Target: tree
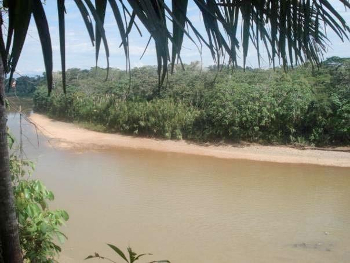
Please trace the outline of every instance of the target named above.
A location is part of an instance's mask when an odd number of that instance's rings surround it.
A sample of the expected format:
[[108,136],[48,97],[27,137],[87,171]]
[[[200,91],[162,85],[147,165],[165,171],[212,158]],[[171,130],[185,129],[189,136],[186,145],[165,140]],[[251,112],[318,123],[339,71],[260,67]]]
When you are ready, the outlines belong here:
[[[126,59],[127,68],[130,69],[128,35],[133,28],[139,29],[137,24],[141,23],[149,33],[155,44],[157,60],[158,86],[160,90],[168,72],[168,60],[172,71],[176,61],[181,61],[181,48],[184,35],[196,44],[201,53],[202,46],[208,47],[216,64],[221,66],[227,54],[229,64],[237,66],[237,51],[241,48],[243,52],[243,67],[245,67],[249,44],[253,44],[257,51],[257,57],[260,62],[260,50],[266,48],[271,65],[275,66],[275,59],[279,59],[285,68],[307,61],[315,65],[320,64],[322,56],[329,44],[326,30],[327,26],[343,40],[348,38],[350,30],[345,21],[328,0],[194,0],[202,15],[207,35],[203,36],[193,25],[187,16],[188,0],[171,0],[171,7],[163,0],[95,0],[95,5],[89,0],[74,0],[82,16],[92,42],[96,49],[95,55],[97,64],[101,42],[104,46],[108,65],[109,65],[109,49],[103,26],[107,3],[109,3],[116,21]],[[0,239],[3,261],[12,263],[21,262],[21,253],[18,242],[18,235],[8,163],[8,154],[6,136],[6,126],[4,74],[9,73],[10,84],[16,68],[26,36],[32,14],[38,31],[45,63],[48,92],[52,90],[53,83],[52,70],[52,47],[47,19],[41,0],[3,0],[1,5],[0,28],[0,51],[1,55],[0,68],[0,190]],[[65,49],[65,0],[57,0],[58,11],[63,90],[66,86]],[[7,25],[3,27],[3,13],[7,13]],[[350,0],[340,0],[346,7],[350,7]],[[169,51],[169,42],[172,47]]]

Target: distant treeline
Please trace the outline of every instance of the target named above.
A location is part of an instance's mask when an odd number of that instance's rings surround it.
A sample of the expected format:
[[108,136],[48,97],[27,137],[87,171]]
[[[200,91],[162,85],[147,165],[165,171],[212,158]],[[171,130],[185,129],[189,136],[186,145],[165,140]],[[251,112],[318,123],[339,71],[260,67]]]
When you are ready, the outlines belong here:
[[13,79],[11,85],[9,85],[8,79],[6,79],[5,84],[6,89],[7,93],[7,96],[13,96],[15,95],[23,97],[31,97],[34,93],[37,87],[45,85],[45,77],[43,76],[38,76],[40,75],[32,77],[26,76],[21,76]]
[[67,95],[63,94],[59,83],[60,75],[56,76],[58,84],[49,98],[45,86],[38,88],[34,96],[35,110],[61,120],[75,121],[87,124],[91,128],[97,128],[104,131],[172,139],[186,139],[200,141],[245,141],[265,143],[331,145],[350,145],[350,60],[334,57],[325,61],[320,68],[313,68],[309,65],[300,66],[286,73],[280,69],[273,70],[251,69],[246,70],[223,68],[218,72],[214,67],[202,71],[196,62],[185,66],[185,72],[178,67],[174,75],[169,75],[165,84],[159,89],[156,67],[143,67],[133,69],[130,75],[124,71],[111,68],[109,78],[105,82],[106,70],[94,68],[90,70],[71,69],[67,71],[68,88]]

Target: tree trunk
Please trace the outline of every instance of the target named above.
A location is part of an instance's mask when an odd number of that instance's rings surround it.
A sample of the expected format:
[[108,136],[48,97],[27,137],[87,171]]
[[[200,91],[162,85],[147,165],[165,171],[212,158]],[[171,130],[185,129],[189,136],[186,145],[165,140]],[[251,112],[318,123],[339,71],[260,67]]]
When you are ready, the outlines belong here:
[[1,58],[0,60],[0,242],[2,253],[2,258],[5,263],[19,263],[23,262],[19,240],[18,225],[15,208],[14,198],[11,177],[9,166],[9,155],[7,139],[7,125],[6,127],[7,118],[5,106],[5,94],[4,69]]

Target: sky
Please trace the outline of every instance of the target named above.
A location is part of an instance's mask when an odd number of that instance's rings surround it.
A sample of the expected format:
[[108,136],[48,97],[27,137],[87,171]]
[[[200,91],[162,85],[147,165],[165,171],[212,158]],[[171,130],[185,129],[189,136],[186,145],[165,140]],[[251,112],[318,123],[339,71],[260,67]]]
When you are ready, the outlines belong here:
[[[83,20],[73,0],[66,0],[66,64],[67,68],[76,68],[89,69],[95,66],[95,49],[92,45]],[[18,74],[24,75],[41,75],[44,71],[44,65],[40,42],[34,20],[32,19],[28,32],[28,34],[17,69]],[[139,22],[138,24],[143,34],[142,38],[134,28],[129,36],[131,67],[137,67],[156,64],[154,43],[152,41],[142,59],[140,59],[148,41],[149,35]],[[111,10],[108,5],[106,14],[105,25],[105,29],[108,41],[110,52],[110,67],[116,68],[125,69],[125,59],[123,49],[119,47],[121,41],[114,17]],[[57,11],[56,7],[57,2],[53,0],[47,0],[44,7],[47,15],[53,48],[53,55],[54,71],[61,70],[60,58],[58,24]],[[331,44],[325,55],[326,58],[331,56],[350,57],[350,41],[342,42],[334,33],[329,30],[328,34]],[[184,63],[188,63],[201,60],[199,52],[192,42],[186,37],[184,40],[181,57]],[[189,2],[188,15],[193,24],[199,32],[204,33],[204,29],[203,22],[198,9],[191,0]],[[350,10],[346,11],[343,4],[338,0],[330,0],[331,3],[347,22],[350,26]],[[254,45],[250,45],[247,61],[247,66],[254,67],[258,67],[257,56],[253,46]],[[214,64],[209,51],[203,47],[202,58],[203,65],[206,66]],[[102,44],[98,66],[102,67],[106,67],[106,61]],[[266,58],[260,66],[264,68],[269,67],[264,50],[261,55]],[[237,61],[242,65],[242,60]]]

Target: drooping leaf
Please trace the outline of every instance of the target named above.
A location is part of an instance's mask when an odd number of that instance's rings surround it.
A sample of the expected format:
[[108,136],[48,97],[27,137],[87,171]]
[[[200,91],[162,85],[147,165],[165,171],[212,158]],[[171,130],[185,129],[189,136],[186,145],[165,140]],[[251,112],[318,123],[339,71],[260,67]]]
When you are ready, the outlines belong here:
[[[109,49],[105,32],[102,21],[100,20],[99,16],[96,11],[95,7],[93,5],[90,0],[85,0],[85,2],[87,5],[96,23],[96,30],[98,30],[100,34],[103,41],[104,46],[106,55],[107,67],[107,72],[106,79],[108,78],[109,70]],[[96,62],[97,64],[97,61]]]
[[171,36],[168,30],[166,23],[165,14],[164,1],[151,1],[153,0],[140,1],[140,2],[129,0],[129,4],[139,19],[150,33],[155,42],[156,53],[158,68],[158,87],[159,85],[158,93],[164,81],[167,71],[168,66],[167,62],[169,58],[168,44],[168,40]]
[[[122,44],[124,49],[124,54],[127,60],[128,62],[129,60],[129,53],[128,49],[129,49],[128,39],[128,35],[126,32],[124,24],[122,18],[121,13],[118,6],[116,2],[112,0],[109,0],[109,3],[112,9],[113,14],[115,18],[119,31],[120,36],[122,40]],[[133,22],[133,20],[132,19],[130,22],[131,26]]]
[[185,26],[186,22],[186,17],[188,6],[188,0],[180,0],[176,1],[172,1],[172,7],[173,19],[177,19],[173,23],[173,42],[172,49],[171,68],[171,72],[173,72],[176,59],[180,54],[183,41],[184,31]]
[[64,210],[59,211],[61,212],[61,214],[62,218],[66,221],[68,221],[69,217],[68,213]]
[[42,52],[44,57],[44,61],[45,67],[46,72],[47,82],[49,93],[51,92],[53,83],[53,78],[52,74],[53,68],[52,47],[51,40],[48,23],[46,17],[44,9],[41,0],[32,0],[33,15],[35,20],[42,48]]
[[[10,1],[10,8],[14,9],[9,11],[9,19],[13,24],[12,28],[9,27],[9,33],[13,31],[13,40],[11,54],[9,60],[9,68],[10,72],[9,81],[9,85],[8,90],[12,82],[13,76],[26,38],[30,20],[32,12],[32,1],[20,0],[15,0],[14,2]],[[10,50],[11,41],[8,37],[8,41],[6,50]]]
[[57,231],[56,234],[57,237],[60,243],[62,244],[67,240],[68,240],[67,236],[61,232]]
[[58,17],[59,25],[59,30],[60,46],[61,64],[62,74],[62,78],[63,90],[65,94],[66,92],[66,65],[65,46],[65,0],[57,0]]
[[[14,1],[9,1],[8,3],[4,3],[4,6],[8,8],[8,20],[7,39],[5,49],[5,54],[1,56],[7,57],[5,58],[8,59],[10,51],[10,47],[11,47],[14,30],[15,16],[15,12],[17,0],[12,0]],[[10,72],[9,71],[9,65],[7,61],[5,69],[7,68],[6,73]]]
[[243,49],[243,66],[245,69],[246,65],[246,60],[248,53],[249,41],[251,21],[250,17],[251,7],[251,6],[247,4],[251,1],[247,1],[249,2],[244,5],[243,20],[243,37],[242,41]]
[[93,46],[94,46],[95,40],[95,38],[93,28],[92,21],[87,9],[82,1],[83,0],[74,0],[81,14],[85,24],[91,40]]
[[[7,68],[8,67],[7,62],[7,56],[6,47],[4,42],[3,35],[2,26],[0,26],[0,53],[2,61],[2,64],[6,73],[8,71]],[[4,24],[3,23],[2,16],[0,16],[0,25]]]
[[[106,12],[107,0],[95,0],[95,2],[96,12],[100,20],[102,25],[104,24],[105,16]],[[96,48],[95,54],[96,66],[97,66],[98,59],[101,41],[101,36],[100,32],[97,28],[97,22],[95,22],[95,28],[96,44],[95,48]]]

